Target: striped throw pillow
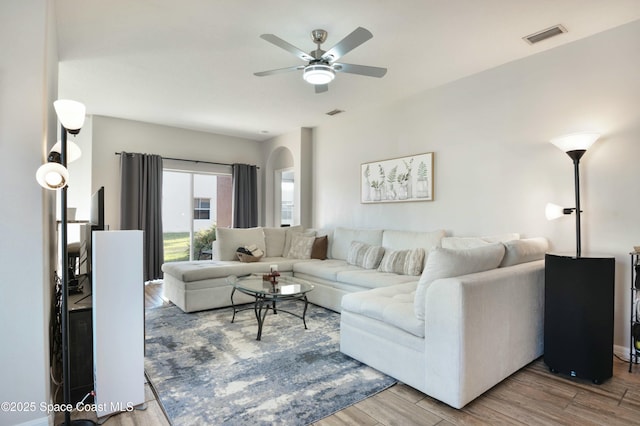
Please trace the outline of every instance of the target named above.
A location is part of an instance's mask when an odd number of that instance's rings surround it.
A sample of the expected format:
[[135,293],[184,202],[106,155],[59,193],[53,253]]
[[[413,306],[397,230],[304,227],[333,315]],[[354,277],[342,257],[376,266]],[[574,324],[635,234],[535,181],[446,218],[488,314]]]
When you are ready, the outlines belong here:
[[347,263],[367,269],[376,269],[378,266],[384,254],[384,248],[380,246],[375,246],[357,241],[353,241],[348,252],[346,259]]
[[422,248],[415,248],[417,249],[401,250],[394,251],[390,250],[386,251],[378,269],[378,271],[385,272],[389,272],[398,274],[418,276],[421,275],[424,264],[425,254],[425,250]]

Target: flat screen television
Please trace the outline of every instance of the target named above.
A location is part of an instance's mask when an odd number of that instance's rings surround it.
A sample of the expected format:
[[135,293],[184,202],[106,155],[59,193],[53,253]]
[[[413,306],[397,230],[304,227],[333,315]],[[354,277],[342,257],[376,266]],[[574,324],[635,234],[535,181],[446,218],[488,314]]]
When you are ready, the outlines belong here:
[[92,194],[91,200],[90,219],[90,223],[93,230],[105,230],[104,215],[104,186],[103,186]]
[[80,245],[79,268],[81,279],[91,282],[92,232],[98,230],[98,231],[106,229],[104,217],[104,186],[91,195],[90,218],[89,223],[81,225],[80,234]]

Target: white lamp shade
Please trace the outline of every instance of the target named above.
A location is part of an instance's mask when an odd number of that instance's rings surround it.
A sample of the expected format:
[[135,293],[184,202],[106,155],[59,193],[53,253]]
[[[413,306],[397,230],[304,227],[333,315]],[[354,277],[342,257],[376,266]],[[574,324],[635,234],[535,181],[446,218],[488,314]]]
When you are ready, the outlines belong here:
[[[67,164],[73,162],[81,157],[81,150],[77,144],[70,140],[67,140]],[[56,152],[61,153],[61,141],[58,141],[52,148],[49,152]]]
[[335,72],[330,66],[322,64],[317,64],[313,65],[309,65],[305,68],[303,73],[303,77],[305,81],[311,84],[318,85],[327,84],[331,82],[335,77]]
[[39,167],[36,173],[36,179],[41,186],[46,189],[53,190],[61,188],[67,184],[69,176],[67,169],[59,163],[53,162],[48,162]]
[[58,100],[54,102],[54,107],[59,120],[66,129],[71,131],[78,130],[81,128],[84,122],[86,110],[85,105],[79,102],[71,100]]
[[562,136],[551,140],[550,142],[565,152],[580,150],[588,150],[593,143],[600,137],[600,133],[588,132],[581,133],[575,133]]
[[545,209],[545,216],[547,220],[554,220],[559,218],[563,216],[564,214],[564,208],[558,205],[551,203],[547,203]]

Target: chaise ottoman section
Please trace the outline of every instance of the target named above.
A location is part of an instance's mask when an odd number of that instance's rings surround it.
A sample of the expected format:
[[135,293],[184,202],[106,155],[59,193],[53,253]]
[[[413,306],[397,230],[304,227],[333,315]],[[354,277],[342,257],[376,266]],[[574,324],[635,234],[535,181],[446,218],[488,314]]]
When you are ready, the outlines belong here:
[[[165,263],[162,267],[164,275],[164,296],[170,300],[185,312],[191,312],[222,307],[230,306],[230,298],[233,287],[227,281],[228,276],[233,275],[239,276],[253,274],[267,273],[270,269],[270,265],[277,264],[280,272],[284,274],[290,274],[295,260],[279,257],[275,258],[263,258],[261,262],[243,263],[236,261],[190,261]],[[246,303],[253,302],[254,298],[237,292],[234,296],[234,303]]]
[[426,368],[424,361],[425,354],[424,321],[417,319],[412,313],[417,282],[398,284],[398,285],[345,295],[342,300],[340,351],[419,390],[425,386]]

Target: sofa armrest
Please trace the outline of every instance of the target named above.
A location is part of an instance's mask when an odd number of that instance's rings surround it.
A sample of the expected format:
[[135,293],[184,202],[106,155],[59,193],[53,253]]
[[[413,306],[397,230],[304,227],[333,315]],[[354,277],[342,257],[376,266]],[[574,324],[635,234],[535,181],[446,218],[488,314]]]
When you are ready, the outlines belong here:
[[425,340],[426,348],[426,385],[428,394],[456,408],[460,408],[502,380],[543,354],[544,276],[544,261],[537,261],[453,278],[440,279],[433,282],[426,292]]

